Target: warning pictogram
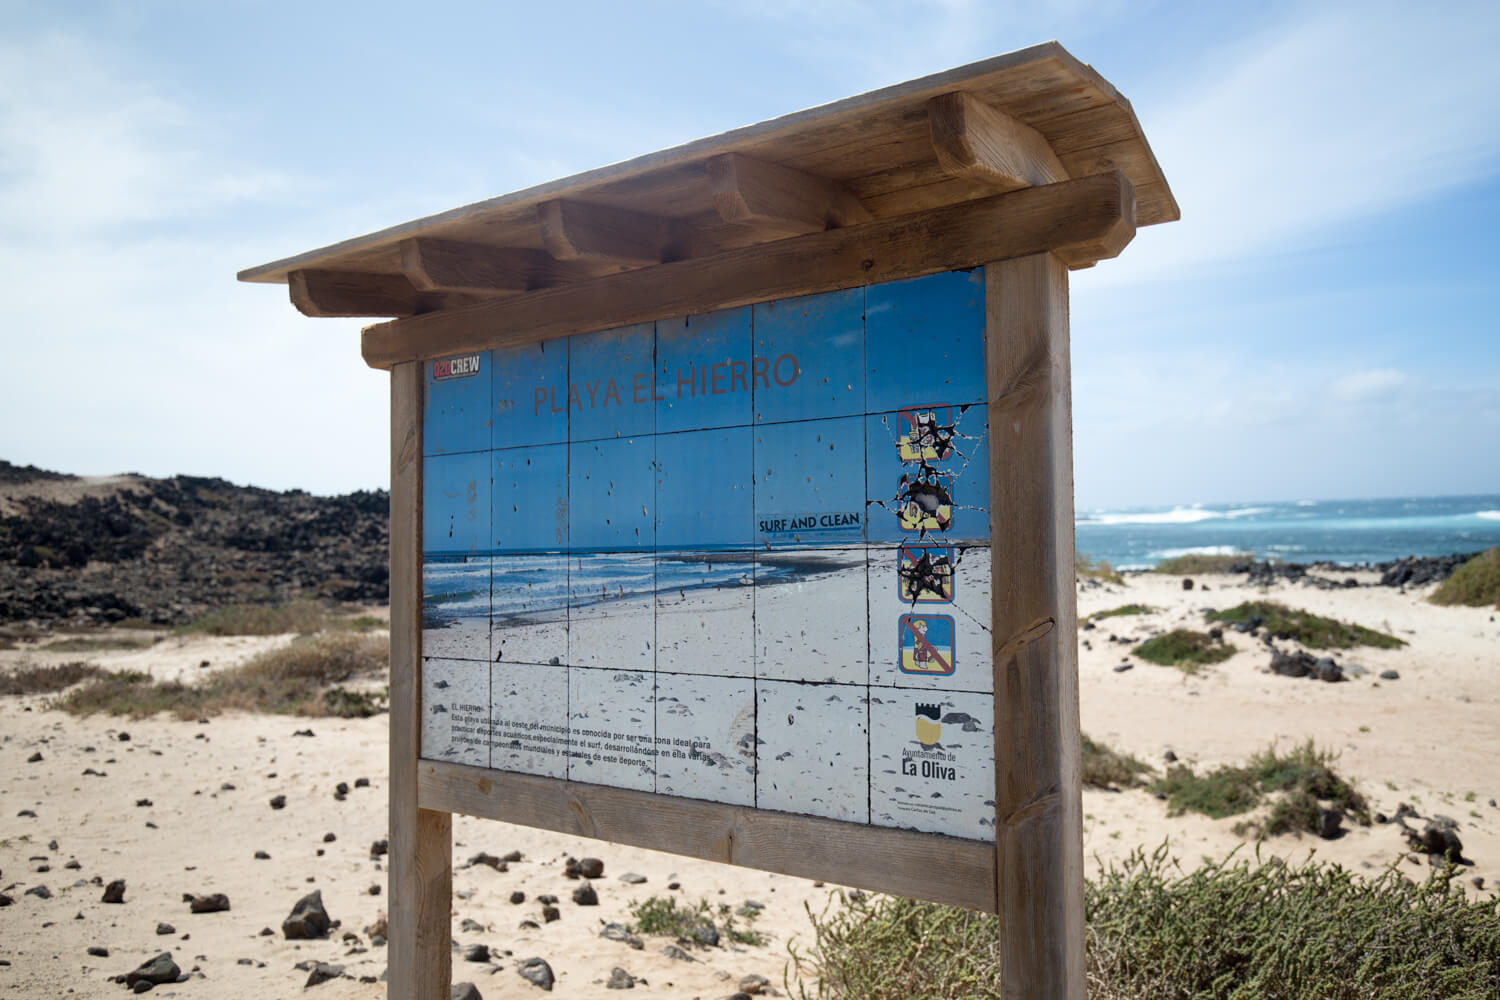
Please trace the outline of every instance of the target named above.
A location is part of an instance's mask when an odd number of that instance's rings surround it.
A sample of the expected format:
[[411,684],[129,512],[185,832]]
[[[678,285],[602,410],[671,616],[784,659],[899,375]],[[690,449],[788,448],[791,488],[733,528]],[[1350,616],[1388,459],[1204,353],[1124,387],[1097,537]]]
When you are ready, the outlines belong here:
[[953,674],[955,669],[955,635],[954,618],[944,615],[901,615],[898,622],[899,638],[899,668],[902,673],[911,674],[945,676]]
[[898,417],[897,451],[902,461],[910,463],[946,460],[954,451],[955,426],[951,418],[951,407],[942,406],[929,408],[900,410]]
[[954,548],[950,545],[902,544],[898,550],[899,598],[904,604],[951,603],[954,598],[955,576]]
[[902,530],[926,533],[933,531],[946,532],[952,526],[954,502],[952,494],[952,478],[948,474],[939,472],[924,462],[916,471],[902,475],[898,483],[898,520]]

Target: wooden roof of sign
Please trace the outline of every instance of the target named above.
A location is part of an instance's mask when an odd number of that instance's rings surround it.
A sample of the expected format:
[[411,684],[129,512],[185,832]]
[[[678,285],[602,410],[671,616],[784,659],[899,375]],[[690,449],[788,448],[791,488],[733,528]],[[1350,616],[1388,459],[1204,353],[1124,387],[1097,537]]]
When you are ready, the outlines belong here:
[[[1116,200],[1129,228],[1176,220],[1180,212],[1128,101],[1090,67],[1053,41],[427,217],[243,271],[242,281],[288,283],[293,305],[310,316],[410,317],[538,296],[555,302],[563,289],[627,272],[716,258],[792,237],[926,215],[1007,192],[1109,174],[1118,179]],[[1122,240],[1078,240],[1063,257],[1075,268],[1119,252]],[[372,349],[367,329],[366,359],[381,366],[409,356],[411,351]],[[435,338],[436,348],[462,348],[464,338]]]

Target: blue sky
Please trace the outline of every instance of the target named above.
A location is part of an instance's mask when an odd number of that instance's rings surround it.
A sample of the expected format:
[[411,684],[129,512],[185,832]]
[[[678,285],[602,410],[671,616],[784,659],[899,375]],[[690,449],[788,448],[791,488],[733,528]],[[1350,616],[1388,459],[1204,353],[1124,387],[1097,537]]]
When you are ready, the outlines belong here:
[[360,362],[357,320],[305,320],[277,287],[236,284],[238,269],[468,202],[1056,37],[1131,99],[1183,209],[1183,221],[1143,230],[1121,258],[1072,276],[1076,483],[1079,506],[1500,491],[1500,293],[1492,235],[1500,226],[1500,8],[1493,4],[1209,4],[1047,2],[576,4],[565,5],[134,2],[0,5],[0,261],[4,266],[6,364],[0,367],[0,457],[81,473],[206,474],[272,487],[333,492],[387,483],[387,377]]

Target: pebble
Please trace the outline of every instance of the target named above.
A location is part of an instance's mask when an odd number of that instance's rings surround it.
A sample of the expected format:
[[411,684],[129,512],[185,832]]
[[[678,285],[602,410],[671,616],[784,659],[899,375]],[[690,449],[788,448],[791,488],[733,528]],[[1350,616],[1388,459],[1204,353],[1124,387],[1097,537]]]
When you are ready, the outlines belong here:
[[1394,680],[1399,679],[1400,676],[1398,670],[1393,669],[1382,670],[1379,676],[1384,680]]
[[42,899],[50,899],[52,894],[49,888],[43,883],[25,890],[25,895],[32,895]]
[[125,900],[124,897],[126,886],[125,880],[121,879],[117,879],[110,882],[105,889],[102,899],[102,903],[117,904],[123,904]]
[[661,953],[669,958],[680,961],[691,962],[695,961],[691,955],[675,944],[667,944],[661,949]]
[[44,758],[40,751],[36,751],[27,760],[28,763],[42,762]]
[[759,994],[765,991],[770,985],[770,981],[767,977],[757,974],[748,974],[739,980],[738,987],[743,994]]
[[326,937],[332,925],[321,898],[321,890],[316,890],[298,900],[288,917],[282,923],[281,928],[286,939],[312,939]]
[[611,970],[610,976],[605,985],[607,989],[634,989],[636,979],[623,968],[616,967]]
[[586,883],[573,891],[572,898],[575,904],[582,906],[597,906],[599,901],[597,893],[592,884]]
[[159,936],[163,936],[175,934],[176,930],[174,926],[168,923],[160,922],[156,926],[155,933]]
[[465,961],[481,963],[490,961],[490,951],[487,945],[482,943],[475,943],[469,945],[463,949],[462,956]]
[[145,991],[136,988],[143,982],[148,983],[148,989],[152,986],[165,983],[175,982],[181,974],[181,970],[173,960],[170,952],[163,952],[143,963],[138,967],[124,976],[125,985],[140,993]]
[[520,904],[525,902],[526,896],[524,892],[517,890],[510,893],[509,902],[512,904]]
[[627,872],[619,876],[619,880],[628,884],[641,884],[647,882],[647,877],[637,873],[631,872]]
[[274,810],[279,810],[285,807],[286,801],[285,795],[277,795],[269,800],[270,807]]
[[323,842],[328,843],[335,842],[337,839],[335,833],[330,832],[323,835]]
[[109,952],[107,948],[100,946],[89,946],[87,949],[87,954],[96,957],[109,957]]
[[221,912],[229,911],[231,907],[227,895],[220,893],[216,893],[203,896],[194,896],[190,903],[190,912],[195,914]]
[[465,917],[461,923],[461,930],[467,933],[481,933],[485,931],[485,926],[479,922],[471,918]]
[[1122,673],[1133,669],[1133,664],[1129,662],[1123,662],[1112,667],[1113,672]]
[[544,922],[549,923],[560,919],[560,910],[555,905],[544,905],[542,909],[542,915]]
[[270,860],[271,858],[268,852],[261,850],[257,850],[254,854],[254,859],[259,860]]
[[483,1000],[481,993],[472,981],[452,984],[450,996],[452,1000]]
[[534,957],[523,961],[517,971],[521,977],[547,991],[551,990],[555,981],[553,971],[548,963],[540,957]]
[[320,962],[316,962],[311,967],[308,978],[304,985],[304,989],[313,986],[342,977],[344,973],[344,966]]
[[355,788],[370,787],[370,780],[365,777],[360,777],[355,780],[354,785]]
[[578,865],[579,872],[583,877],[592,879],[602,877],[604,870],[604,864],[599,858],[586,857],[579,860]]

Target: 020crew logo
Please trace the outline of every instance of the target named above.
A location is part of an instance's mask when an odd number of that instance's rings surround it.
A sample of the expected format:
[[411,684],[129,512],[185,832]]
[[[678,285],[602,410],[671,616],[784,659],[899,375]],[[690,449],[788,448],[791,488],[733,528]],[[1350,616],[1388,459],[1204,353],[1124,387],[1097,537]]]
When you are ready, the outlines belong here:
[[445,381],[460,378],[470,377],[480,373],[482,365],[482,355],[476,354],[436,360],[432,364],[432,373],[434,381]]

